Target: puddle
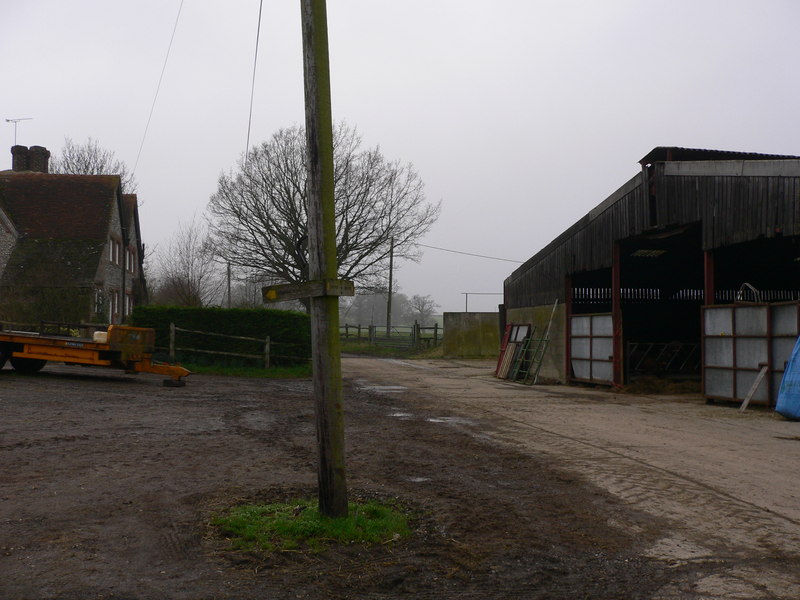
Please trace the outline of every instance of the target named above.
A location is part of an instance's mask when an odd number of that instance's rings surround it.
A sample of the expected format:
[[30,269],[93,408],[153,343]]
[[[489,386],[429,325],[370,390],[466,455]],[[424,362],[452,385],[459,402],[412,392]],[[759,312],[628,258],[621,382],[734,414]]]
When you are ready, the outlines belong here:
[[469,419],[464,418],[460,417],[432,417],[425,420],[432,423],[454,424],[463,425],[473,425],[475,422]]
[[404,419],[410,418],[413,416],[411,413],[401,412],[395,412],[393,413],[389,413],[389,415],[387,416],[398,418],[406,418]]
[[418,369],[431,370],[433,369],[433,367],[413,362],[406,361],[397,359],[384,359],[388,362],[398,364],[404,366]]
[[410,477],[407,479],[411,482],[416,483],[421,483],[430,481],[431,479],[427,477]]
[[374,385],[370,386],[363,386],[362,389],[369,391],[380,393],[400,393],[404,392],[407,388],[403,386],[390,385],[384,386],[377,386]]

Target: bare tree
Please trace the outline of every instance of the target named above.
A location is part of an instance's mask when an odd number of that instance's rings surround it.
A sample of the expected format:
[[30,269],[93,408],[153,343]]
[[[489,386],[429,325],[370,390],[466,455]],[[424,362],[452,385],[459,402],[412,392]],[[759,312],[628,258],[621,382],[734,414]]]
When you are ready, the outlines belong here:
[[225,281],[209,240],[205,227],[193,220],[188,224],[181,224],[164,251],[159,252],[154,269],[156,274],[152,301],[158,304],[172,304],[180,306],[205,306],[220,302],[222,298]]
[[[299,282],[307,280],[307,204],[305,146],[305,134],[301,127],[278,130],[271,139],[252,149],[239,161],[236,171],[220,176],[216,193],[211,197],[208,209],[211,216],[210,229],[220,256],[234,265],[255,270],[280,282]],[[356,281],[361,285],[374,285],[384,280],[392,238],[395,258],[417,259],[416,243],[429,229],[439,216],[440,205],[426,203],[423,183],[412,165],[386,160],[378,149],[360,150],[361,139],[354,130],[341,123],[334,132],[334,177],[339,277]]]
[[425,325],[426,322],[429,321],[439,306],[430,295],[423,296],[417,295],[413,295],[408,302],[409,310],[409,315],[411,319],[416,321],[421,325]]
[[99,175],[104,174],[111,174],[120,175],[122,182],[122,188],[125,193],[131,194],[135,193],[137,186],[133,174],[129,172],[126,163],[115,158],[115,153],[101,147],[97,141],[90,137],[85,144],[76,144],[67,136],[60,154],[54,155],[50,162],[50,173]]

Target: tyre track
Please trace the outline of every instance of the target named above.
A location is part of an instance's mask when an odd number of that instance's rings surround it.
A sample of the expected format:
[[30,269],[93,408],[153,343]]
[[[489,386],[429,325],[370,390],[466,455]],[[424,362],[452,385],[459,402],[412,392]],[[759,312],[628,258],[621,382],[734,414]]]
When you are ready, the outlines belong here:
[[[493,378],[469,372],[405,369],[399,363],[390,374],[360,364],[356,370],[363,381],[408,385],[404,400],[425,410],[445,410],[486,424],[483,435],[523,453],[541,456],[554,467],[597,486],[625,504],[652,516],[654,522],[667,523],[661,538],[644,546],[643,555],[663,561],[676,571],[675,580],[652,597],[658,600],[701,598],[793,599],[800,597],[800,577],[797,572],[800,522],[784,491],[783,502],[770,507],[769,475],[783,470],[763,471],[763,477],[746,480],[749,485],[737,485],[734,476],[751,477],[754,471],[731,469],[727,477],[725,464],[736,464],[739,447],[746,453],[748,436],[761,440],[771,439],[782,428],[765,427],[763,421],[731,422],[705,416],[702,408],[686,405],[667,408],[652,398],[644,399],[645,409],[632,398],[630,402],[613,401],[644,413],[659,413],[666,423],[651,423],[642,431],[654,437],[613,435],[618,424],[607,420],[620,409],[604,412],[604,423],[595,422],[594,410],[604,411],[612,403],[596,393],[573,396],[564,387],[552,392],[499,385]],[[664,441],[696,418],[709,427],[689,428],[696,433],[683,439],[698,444],[695,452],[703,452],[709,441],[734,451],[723,457],[717,454],[711,471],[696,471],[698,461],[681,459],[682,446]],[[585,417],[573,426],[563,427],[573,410]],[[641,524],[616,522],[612,524],[636,533]],[[636,428],[635,414],[628,413],[627,423]],[[609,429],[602,435],[597,435],[605,425]],[[668,448],[674,448],[674,460]]]
[[[695,538],[704,545],[719,549],[740,548],[743,553],[752,549],[794,557],[800,544],[800,522],[695,479],[610,448],[605,448],[582,439],[557,432],[513,418],[496,410],[478,409],[495,420],[512,422],[516,427],[506,427],[499,434],[506,442],[558,458],[558,465],[576,472],[589,481],[609,491],[625,503],[634,505],[662,518],[667,518],[680,525],[680,529],[692,530]],[[531,431],[537,432],[535,438],[530,436]]]

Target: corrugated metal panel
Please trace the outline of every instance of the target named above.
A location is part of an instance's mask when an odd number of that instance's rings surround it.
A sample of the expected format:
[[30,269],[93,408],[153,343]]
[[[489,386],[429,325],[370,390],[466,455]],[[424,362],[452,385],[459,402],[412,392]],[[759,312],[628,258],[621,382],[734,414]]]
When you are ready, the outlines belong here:
[[737,401],[742,401],[750,390],[762,366],[767,365],[770,375],[757,390],[751,401],[772,405],[797,336],[800,319],[800,303],[787,303],[748,305],[708,306],[703,308],[703,394],[710,398]]

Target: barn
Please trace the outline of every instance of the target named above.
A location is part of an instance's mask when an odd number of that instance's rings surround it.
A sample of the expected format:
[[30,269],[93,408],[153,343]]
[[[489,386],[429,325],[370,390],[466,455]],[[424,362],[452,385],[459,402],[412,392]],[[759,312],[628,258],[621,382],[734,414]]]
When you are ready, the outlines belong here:
[[754,386],[753,401],[773,405],[785,365],[798,334],[798,300],[800,296],[800,157],[676,147],[656,147],[640,160],[640,170],[609,197],[520,266],[504,281],[504,316],[507,323],[533,323],[541,333],[554,313],[541,376],[553,381],[621,385],[643,376],[700,379],[707,398],[742,400]]

